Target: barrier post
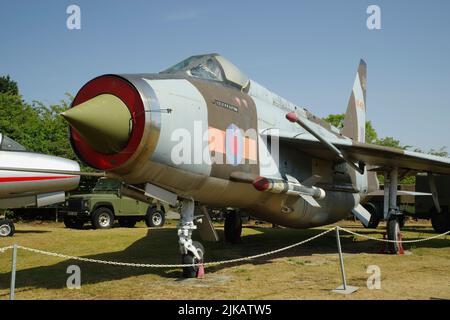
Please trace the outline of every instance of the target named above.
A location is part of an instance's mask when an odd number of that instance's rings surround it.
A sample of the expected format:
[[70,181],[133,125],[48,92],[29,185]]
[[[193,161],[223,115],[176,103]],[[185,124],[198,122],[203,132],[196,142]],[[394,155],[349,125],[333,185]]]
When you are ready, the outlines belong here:
[[17,252],[17,244],[15,244],[13,245],[12,256],[11,275],[10,295],[10,300],[14,300],[15,298],[15,290],[16,272]]
[[336,226],[335,230],[336,234],[337,245],[339,256],[340,268],[342,280],[342,285],[333,290],[332,291],[332,292],[344,294],[350,294],[356,291],[357,291],[358,287],[352,286],[347,285],[345,272],[343,256],[340,239],[339,226]]

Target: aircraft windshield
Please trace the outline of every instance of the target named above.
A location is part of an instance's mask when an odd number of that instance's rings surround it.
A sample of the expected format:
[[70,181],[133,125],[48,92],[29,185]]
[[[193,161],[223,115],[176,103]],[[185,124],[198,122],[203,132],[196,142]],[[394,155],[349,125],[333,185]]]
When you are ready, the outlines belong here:
[[209,80],[221,81],[222,82],[227,82],[241,89],[245,88],[249,85],[249,80],[237,67],[220,55],[214,54],[210,54],[206,55],[193,56],[184,60],[172,67],[166,70],[161,72],[162,73],[174,74],[179,73],[185,73],[193,77]]
[[101,192],[112,191],[116,191],[118,190],[120,186],[120,182],[115,180],[107,179],[99,179],[93,189],[94,192]]
[[26,151],[26,148],[18,143],[12,139],[8,137],[3,135],[1,140],[0,149],[0,150],[9,151]]

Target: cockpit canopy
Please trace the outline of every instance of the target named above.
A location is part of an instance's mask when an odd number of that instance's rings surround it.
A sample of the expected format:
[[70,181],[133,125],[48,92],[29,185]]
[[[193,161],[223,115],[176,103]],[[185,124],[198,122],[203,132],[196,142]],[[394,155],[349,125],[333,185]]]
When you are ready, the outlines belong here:
[[0,150],[7,151],[26,151],[26,148],[12,139],[0,133]]
[[199,55],[190,57],[184,60],[170,68],[161,72],[162,73],[170,74],[185,73],[193,77],[209,80],[225,82],[242,90],[248,89],[250,82],[248,77],[244,74],[234,65],[229,61],[223,57],[217,54],[207,54],[205,55]]

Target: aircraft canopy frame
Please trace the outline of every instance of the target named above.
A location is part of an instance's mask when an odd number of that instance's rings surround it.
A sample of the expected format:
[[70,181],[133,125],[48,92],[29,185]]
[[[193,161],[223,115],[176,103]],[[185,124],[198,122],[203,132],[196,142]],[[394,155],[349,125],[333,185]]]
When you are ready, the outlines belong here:
[[183,73],[193,77],[209,80],[223,82],[227,83],[242,90],[247,90],[249,86],[250,82],[249,78],[237,67],[224,57],[217,54],[207,54],[205,55],[200,55],[192,56],[161,72],[162,73],[172,74]]

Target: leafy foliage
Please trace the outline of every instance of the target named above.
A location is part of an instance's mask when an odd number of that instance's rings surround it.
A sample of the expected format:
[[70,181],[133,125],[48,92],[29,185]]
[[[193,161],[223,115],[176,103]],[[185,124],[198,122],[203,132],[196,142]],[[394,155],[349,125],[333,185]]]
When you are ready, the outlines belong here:
[[18,86],[16,82],[12,80],[11,79],[9,75],[5,76],[1,76],[0,79],[0,93],[3,93],[11,95],[18,96],[19,94]]
[[[345,114],[331,114],[324,118],[323,119],[339,129],[342,129],[343,127],[344,122]],[[377,139],[377,133],[376,131],[373,127],[371,121],[366,121],[366,138],[366,142],[369,143],[373,143],[378,140]]]
[[[5,77],[0,77],[0,132],[16,141],[24,146],[27,150],[66,158],[79,161],[72,149],[68,137],[68,126],[59,114],[68,109],[73,98],[71,95],[67,94],[67,98],[58,104],[47,106],[36,100],[31,104],[25,102],[19,94],[19,91],[16,83],[7,76]],[[88,167],[82,166],[82,171],[93,171]]]

